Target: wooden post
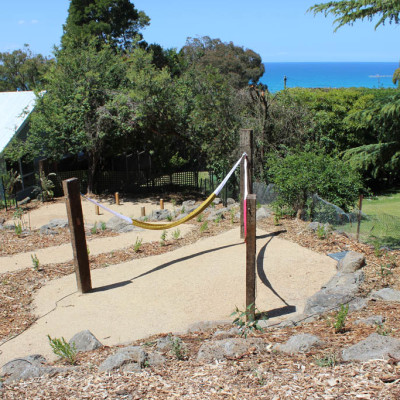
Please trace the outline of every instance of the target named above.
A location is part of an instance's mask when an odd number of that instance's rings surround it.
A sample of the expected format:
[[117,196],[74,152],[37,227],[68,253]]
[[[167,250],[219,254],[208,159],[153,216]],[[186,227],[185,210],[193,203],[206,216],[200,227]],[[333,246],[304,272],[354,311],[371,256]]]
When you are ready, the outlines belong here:
[[357,242],[359,242],[360,227],[361,221],[361,217],[362,211],[361,213],[362,207],[363,196],[362,193],[359,197],[359,203],[358,205],[359,209],[358,216],[357,233]]
[[247,225],[246,248],[246,311],[250,305],[251,307],[246,318],[254,321],[255,317],[255,295],[256,273],[256,194],[249,194],[247,197]]
[[119,196],[119,192],[115,192],[115,201],[116,205],[120,205]]
[[160,199],[160,209],[162,209],[163,211],[164,207],[164,200],[162,199]]
[[99,206],[97,205],[95,205],[95,215],[100,215],[100,213]]
[[74,259],[74,264],[78,290],[82,293],[88,293],[92,288],[89,261],[85,235],[82,208],[80,195],[79,180],[76,178],[71,178],[63,181],[63,186],[64,194],[66,197],[66,205],[72,244]]
[[[247,173],[248,179],[248,194],[252,194],[252,183],[253,161],[253,130],[247,129],[240,129],[240,144],[239,148],[240,150],[240,157],[246,151],[248,158],[248,169]],[[244,183],[244,160],[242,160],[240,167],[240,238],[244,239],[244,214],[245,210],[243,210]]]
[[144,217],[145,215],[145,208],[143,205],[141,208],[141,216]]

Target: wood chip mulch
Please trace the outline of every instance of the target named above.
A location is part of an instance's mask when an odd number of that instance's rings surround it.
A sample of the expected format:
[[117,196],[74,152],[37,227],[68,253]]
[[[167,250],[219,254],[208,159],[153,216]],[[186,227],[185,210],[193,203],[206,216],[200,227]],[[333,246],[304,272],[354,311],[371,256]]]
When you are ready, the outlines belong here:
[[[213,332],[195,333],[180,336],[189,349],[186,361],[177,360],[173,354],[167,354],[167,362],[165,366],[150,367],[134,373],[98,373],[97,368],[106,357],[115,352],[115,348],[104,347],[95,351],[79,354],[77,368],[66,369],[64,373],[3,385],[0,396],[6,400],[17,399],[219,399],[379,399],[388,400],[400,399],[400,359],[376,360],[364,363],[343,363],[340,358],[341,349],[364,339],[374,332],[400,338],[400,316],[398,304],[371,300],[367,308],[349,314],[344,332],[337,335],[331,325],[336,313],[324,315],[312,322],[295,327],[278,329],[268,328],[264,332],[254,334],[270,344],[281,343],[296,333],[311,333],[319,336],[325,344],[305,354],[289,356],[276,353],[272,350],[266,354],[249,353],[222,362],[202,363],[196,360],[197,351],[203,342],[210,339]],[[399,252],[378,252],[369,245],[357,243],[350,238],[335,233],[322,240],[306,229],[307,223],[295,220],[283,219],[280,226],[275,226],[271,218],[257,223],[260,228],[269,231],[283,231],[277,236],[324,254],[348,250],[363,252],[366,256],[367,264],[364,268],[366,279],[360,291],[365,295],[374,290],[386,287],[400,288]],[[2,307],[0,311],[0,341],[6,339],[28,327],[35,321],[30,309],[33,293],[49,280],[71,273],[73,269],[72,263],[43,266],[42,272],[29,269],[0,275],[0,293]],[[199,235],[200,225],[184,238],[176,240],[168,239],[163,247],[158,242],[143,244],[137,253],[133,247],[108,254],[101,254],[90,258],[92,268],[102,268],[131,259],[163,253],[194,242],[201,237],[214,235],[231,228],[232,224],[228,217],[219,223],[209,223],[209,228]],[[355,320],[381,314],[385,320],[381,327],[355,324]],[[161,334],[135,343],[150,346]]]

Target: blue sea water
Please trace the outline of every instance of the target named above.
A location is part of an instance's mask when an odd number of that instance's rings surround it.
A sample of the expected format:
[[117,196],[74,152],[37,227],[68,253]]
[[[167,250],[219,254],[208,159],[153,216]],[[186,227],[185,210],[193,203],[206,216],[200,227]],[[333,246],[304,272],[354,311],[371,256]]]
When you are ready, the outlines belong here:
[[287,87],[324,88],[356,87],[379,88],[393,88],[397,87],[392,83],[392,76],[394,72],[400,65],[396,62],[276,62],[272,63],[265,63],[265,74],[260,78],[261,83],[266,84],[271,92],[276,92],[284,88],[284,76],[287,76]]

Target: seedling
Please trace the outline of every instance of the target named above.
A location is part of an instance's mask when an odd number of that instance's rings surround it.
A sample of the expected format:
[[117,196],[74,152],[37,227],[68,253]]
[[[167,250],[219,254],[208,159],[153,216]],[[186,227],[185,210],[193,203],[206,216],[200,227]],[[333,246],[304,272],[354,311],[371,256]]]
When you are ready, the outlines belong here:
[[179,229],[178,228],[174,231],[173,231],[172,235],[175,240],[179,239],[180,235],[180,233],[181,233]]
[[105,231],[107,227],[106,228],[106,223],[102,221],[100,224],[101,230],[104,231]]
[[215,218],[214,222],[217,223],[221,222],[222,218],[222,215],[220,214]]
[[230,218],[231,224],[234,224],[235,216],[235,211],[236,210],[232,209],[230,211]]
[[184,214],[185,212],[185,207],[183,206],[182,205],[181,214]]
[[349,308],[349,307],[348,303],[345,307],[342,303],[340,310],[337,313],[335,318],[335,322],[333,324],[334,330],[335,328],[335,333],[343,333],[345,330],[345,321],[348,314]]
[[202,233],[206,231],[207,229],[208,231],[208,224],[206,220],[200,227],[200,233]]
[[173,218],[171,214],[170,213],[167,217],[167,219],[169,222],[172,221]]
[[164,246],[165,244],[165,242],[167,235],[166,229],[165,231],[164,229],[160,237],[161,238],[160,245],[160,246]]
[[97,222],[95,222],[93,227],[91,228],[91,232],[92,234],[96,234],[97,232]]
[[197,222],[202,222],[203,220],[203,214],[199,214],[197,217]]
[[171,350],[178,360],[184,360],[186,357],[186,349],[183,347],[182,342],[179,338],[173,338],[172,341],[172,346]]
[[19,236],[22,234],[22,226],[20,222],[16,223],[18,224],[14,224],[14,230],[16,235]]
[[142,244],[142,238],[137,237],[134,245],[134,252],[137,253],[139,251]]
[[74,343],[71,345],[65,341],[64,336],[60,339],[56,338],[51,338],[50,335],[47,335],[50,345],[52,349],[53,353],[70,363],[71,365],[75,365],[76,361],[76,355],[77,353],[76,348]]
[[[253,315],[253,310],[254,304],[252,303],[243,311],[236,306],[235,311],[230,315],[235,317],[233,324],[237,325],[241,332],[241,336],[247,338],[248,334],[254,331],[258,331],[262,332],[263,330],[259,324],[259,320],[255,319]],[[254,314],[258,310],[254,309]]]
[[36,254],[32,255],[31,256],[32,263],[33,265],[33,269],[37,271],[39,270],[39,267],[40,263],[38,258]]
[[316,231],[316,232],[318,239],[323,240],[327,238],[327,231],[323,225],[319,225]]
[[316,364],[321,367],[334,367],[337,363],[337,357],[335,353],[329,353],[324,356],[325,357],[320,358],[316,358],[314,359]]

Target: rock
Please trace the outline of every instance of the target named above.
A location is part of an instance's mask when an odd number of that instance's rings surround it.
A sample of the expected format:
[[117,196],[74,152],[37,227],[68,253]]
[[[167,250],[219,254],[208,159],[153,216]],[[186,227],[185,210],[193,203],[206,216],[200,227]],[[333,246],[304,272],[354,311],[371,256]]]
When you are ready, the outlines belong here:
[[390,302],[400,302],[400,291],[395,290],[391,288],[384,288],[377,291],[375,291],[371,294],[371,298],[375,300],[382,300]]
[[260,220],[268,217],[272,214],[263,207],[260,207],[256,212],[256,220]]
[[259,338],[230,338],[232,339],[217,340],[203,343],[200,348],[198,353],[197,360],[211,362],[215,360],[221,360],[227,357],[238,357],[241,355],[250,351],[262,352],[266,351],[266,346],[263,340]]
[[59,372],[66,369],[60,368],[48,367],[43,364],[47,361],[43,356],[39,355],[32,355],[22,358],[17,358],[5,364],[2,369],[2,376],[6,377],[5,383],[10,383],[14,381],[25,380],[33,378],[42,376],[47,374],[51,374]]
[[48,235],[57,235],[58,233],[57,231],[45,225],[41,227],[39,231],[41,233],[39,234]]
[[400,340],[398,339],[387,336],[383,336],[376,333],[373,333],[364,340],[354,345],[347,348],[342,351],[342,357],[343,361],[368,361],[374,359],[388,359],[390,356],[399,359],[400,357]]
[[227,198],[227,203],[228,207],[229,205],[233,205],[236,204],[235,200],[231,198]]
[[144,229],[137,227],[136,227],[133,225],[129,224],[129,225],[124,226],[118,230],[118,233],[125,233],[133,231],[144,230]]
[[139,346],[129,346],[119,350],[114,354],[108,357],[99,367],[99,372],[105,372],[114,370],[125,366],[125,371],[137,370],[143,367],[147,358],[147,353]]
[[381,315],[376,315],[378,316],[373,316],[366,318],[358,320],[354,323],[358,325],[361,324],[362,324],[370,326],[379,325],[383,325],[383,324],[385,320],[383,316]]
[[26,197],[22,200],[17,203],[21,206],[22,205],[28,204],[31,200],[32,199],[28,196]]
[[218,340],[230,338],[240,335],[241,333],[240,329],[238,327],[234,327],[229,330],[229,331],[218,330],[212,335],[213,339],[217,339]]
[[290,338],[286,343],[282,344],[278,344],[273,348],[279,351],[284,353],[293,354],[301,352],[308,352],[313,347],[322,345],[323,343],[318,337],[310,334],[298,334],[300,335],[295,335]]
[[360,285],[364,282],[365,277],[363,271],[358,271],[354,273],[348,273],[338,272],[328,281],[329,282],[322,287],[328,289],[333,289],[340,286],[344,286],[352,288],[355,287],[358,289]]
[[323,224],[322,224],[318,222],[314,221],[314,222],[309,223],[306,228],[307,230],[315,232],[317,231],[319,227],[323,227]]
[[149,354],[148,353],[147,364],[149,366],[155,366],[162,365],[166,363],[166,359],[163,355],[158,352],[153,352]]
[[188,201],[184,201],[182,204],[182,208],[183,207],[186,209],[190,207],[193,207],[195,204],[196,203],[195,200],[186,200]]
[[219,205],[221,203],[221,199],[219,198],[215,198],[212,203],[216,204],[214,205]]
[[63,219],[53,219],[47,224],[45,225],[48,226],[50,228],[63,228],[68,227],[68,221]]
[[107,228],[115,232],[119,233],[123,233],[133,231],[140,231],[144,229],[137,227],[136,227],[127,221],[124,220],[116,216],[115,216],[108,220],[106,224]]
[[351,251],[349,251],[343,259],[339,261],[337,265],[337,269],[341,272],[348,273],[352,273],[358,270],[364,266],[365,264],[365,256],[364,254]]
[[214,329],[221,325],[231,324],[232,321],[223,321],[219,320],[221,321],[202,321],[189,325],[188,330],[187,328],[187,333],[198,332],[203,332]]
[[323,289],[316,293],[312,296],[307,299],[306,305],[303,313],[307,315],[314,314],[321,314],[328,311],[338,308],[343,304],[350,303],[354,298],[355,294],[357,291],[357,285],[350,285],[348,286],[340,286],[330,289]]
[[172,217],[171,213],[169,210],[165,209],[155,210],[151,213],[150,219],[152,220],[159,221],[166,220],[168,217]]
[[103,346],[101,342],[88,330],[84,330],[76,334],[70,339],[69,343],[71,346],[73,342],[77,351],[80,352],[88,351],[96,349]]
[[168,351],[172,349],[174,341],[175,342],[182,343],[182,339],[176,336],[168,335],[167,336],[160,338],[157,341],[157,350],[164,351]]
[[359,297],[355,297],[349,304],[349,311],[357,311],[366,308],[368,304],[368,299]]
[[220,208],[222,209],[214,210],[216,209],[211,210],[209,215],[207,219],[209,221],[214,220],[218,217],[221,216],[223,219],[224,217],[223,213],[228,212],[228,209],[226,208]]

